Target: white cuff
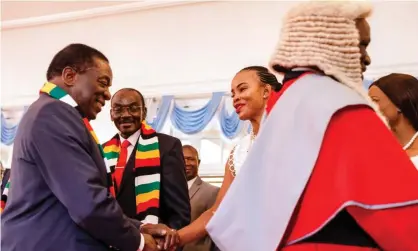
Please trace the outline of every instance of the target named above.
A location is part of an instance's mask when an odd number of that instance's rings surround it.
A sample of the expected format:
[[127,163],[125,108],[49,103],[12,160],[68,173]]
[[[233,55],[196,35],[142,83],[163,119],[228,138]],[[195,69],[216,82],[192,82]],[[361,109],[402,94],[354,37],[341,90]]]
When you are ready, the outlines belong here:
[[141,240],[140,245],[138,251],[142,251],[144,248],[145,244],[145,240],[143,234],[142,233],[140,234]]

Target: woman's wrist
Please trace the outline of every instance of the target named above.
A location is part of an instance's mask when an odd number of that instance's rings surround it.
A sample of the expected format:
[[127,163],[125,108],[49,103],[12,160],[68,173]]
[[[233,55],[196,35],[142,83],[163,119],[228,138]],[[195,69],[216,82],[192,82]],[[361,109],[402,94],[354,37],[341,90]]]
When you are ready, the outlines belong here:
[[179,246],[181,247],[185,245],[186,244],[184,238],[184,233],[183,229],[181,229],[177,231],[178,236],[179,240]]

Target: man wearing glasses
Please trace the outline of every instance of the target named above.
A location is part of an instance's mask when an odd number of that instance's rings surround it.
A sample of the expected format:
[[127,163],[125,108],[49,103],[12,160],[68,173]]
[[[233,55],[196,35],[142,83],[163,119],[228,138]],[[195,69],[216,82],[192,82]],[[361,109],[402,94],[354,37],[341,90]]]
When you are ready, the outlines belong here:
[[[185,167],[180,139],[164,134],[155,132],[146,122],[147,109],[142,95],[139,91],[129,88],[124,88],[115,93],[111,101],[111,118],[119,132],[109,141],[103,145],[108,164],[113,173],[112,177],[117,201],[126,215],[131,218],[135,218],[143,223],[142,228],[161,223],[171,228],[167,231],[174,231],[190,224],[190,206],[187,182],[185,176]],[[177,244],[177,237],[160,244],[166,249]]]

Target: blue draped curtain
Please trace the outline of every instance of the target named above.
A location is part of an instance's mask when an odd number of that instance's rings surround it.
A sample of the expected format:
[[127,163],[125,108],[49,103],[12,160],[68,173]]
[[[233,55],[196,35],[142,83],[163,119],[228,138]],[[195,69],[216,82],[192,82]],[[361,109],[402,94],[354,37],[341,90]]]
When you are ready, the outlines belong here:
[[224,92],[214,92],[210,100],[205,106],[197,110],[193,111],[187,111],[185,110],[174,102],[171,118],[172,125],[177,129],[186,134],[195,134],[201,131],[207,126],[214,116],[219,106],[224,95]]
[[363,85],[366,90],[368,90],[370,86],[374,81],[375,80],[370,79],[366,79],[363,81]]
[[6,121],[4,117],[3,113],[1,113],[1,143],[10,146],[8,145],[12,145],[17,131],[18,125],[12,125],[14,126],[7,125]]
[[[1,143],[8,146],[12,145],[15,138],[18,127],[19,124],[13,125],[8,125],[6,122],[6,120],[3,114],[3,112],[1,112],[1,136]],[[26,105],[24,108],[24,114],[28,108]]]
[[164,125],[168,115],[171,105],[172,101],[175,97],[171,95],[169,96],[163,96],[157,111],[156,117],[151,121],[147,121],[157,132],[161,131]]
[[[186,134],[196,134],[203,130],[213,118],[217,111],[219,110],[218,117],[222,134],[228,139],[232,139],[238,136],[242,129],[246,130],[250,133],[251,127],[250,123],[240,121],[237,114],[234,112],[228,115],[225,102],[222,102],[224,96],[224,92],[214,92],[212,97],[204,107],[194,111],[188,111],[179,106],[174,101],[173,109],[170,118],[173,126],[177,129]],[[156,131],[161,131],[170,113],[170,109],[174,99],[174,96],[170,95],[171,96],[163,96],[161,101],[155,118],[148,118],[147,121]],[[3,113],[1,115],[1,143],[7,145],[12,145],[17,131],[18,125],[7,125]],[[370,79],[365,79],[363,84],[367,90],[374,80]],[[26,112],[27,107],[25,107]]]
[[219,113],[219,118],[220,126],[222,133],[226,138],[231,139],[237,137],[239,133],[240,133],[244,123],[239,118],[239,117],[235,111],[230,114],[229,115],[226,106],[226,101],[225,99],[222,103]]

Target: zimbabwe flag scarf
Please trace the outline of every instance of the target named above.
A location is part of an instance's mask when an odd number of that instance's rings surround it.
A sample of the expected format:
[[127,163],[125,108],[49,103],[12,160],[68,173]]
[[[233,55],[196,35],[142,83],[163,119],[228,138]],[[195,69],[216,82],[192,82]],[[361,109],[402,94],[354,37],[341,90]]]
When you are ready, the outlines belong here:
[[[44,85],[40,91],[40,93],[44,93],[50,96],[55,99],[59,100],[72,106],[77,109],[77,103],[73,100],[71,96],[66,93],[63,89],[52,83],[48,82],[44,84]],[[103,149],[93,129],[90,124],[88,119],[83,117],[83,122],[86,128],[90,133],[91,135],[98,147],[106,165],[107,177],[108,182],[107,183],[109,191],[114,197],[115,195],[113,180],[111,177],[111,172],[108,164],[104,155]]]
[[[53,98],[61,101],[72,106],[72,107],[77,108],[78,105],[69,94],[61,88],[54,84],[47,81],[40,90],[40,94],[43,93],[48,95]],[[108,188],[110,193],[115,196],[113,181],[111,177],[111,172],[109,166],[106,161],[102,147],[98,140],[98,139],[87,118],[83,118],[83,122],[86,128],[90,133],[97,145],[105,162],[107,171]],[[7,201],[7,195],[10,188],[10,178],[3,193],[1,201],[1,212],[3,211]]]
[[[155,130],[150,126],[144,120],[141,125],[141,133],[136,145],[136,148],[132,154],[135,154],[135,165],[134,170],[135,182],[134,180],[135,188],[136,212],[138,219],[147,223],[158,224],[159,217],[158,213],[160,193],[160,178],[161,174],[160,161],[160,155],[158,137]],[[112,173],[114,173],[115,167],[119,157],[121,143],[118,133],[112,139],[103,145],[105,157],[107,158]]]
[[0,213],[2,213],[5,207],[7,201],[8,193],[10,185],[10,177],[6,184],[4,188],[3,195],[2,193],[1,198]]

